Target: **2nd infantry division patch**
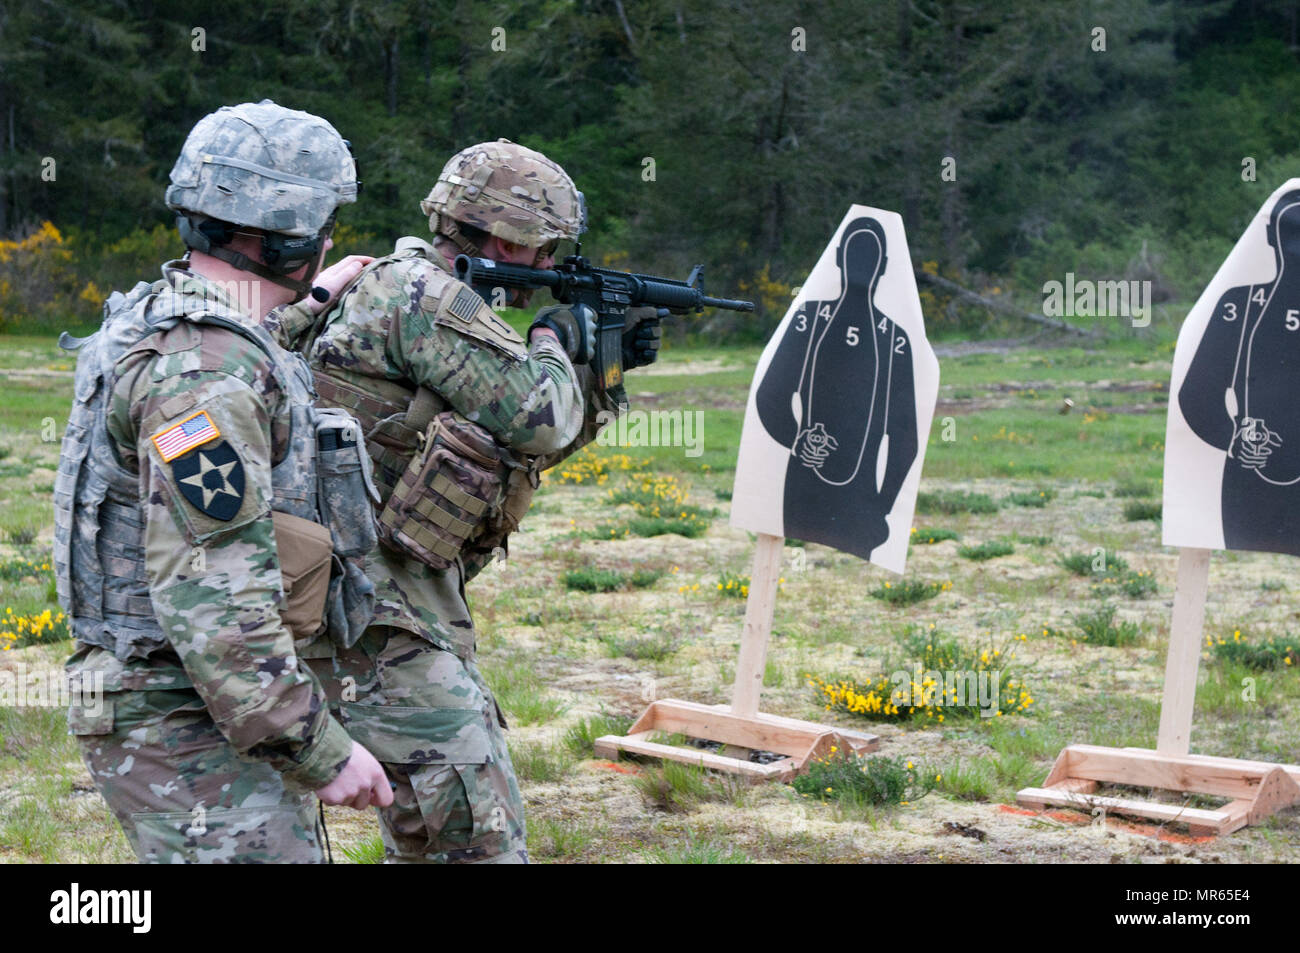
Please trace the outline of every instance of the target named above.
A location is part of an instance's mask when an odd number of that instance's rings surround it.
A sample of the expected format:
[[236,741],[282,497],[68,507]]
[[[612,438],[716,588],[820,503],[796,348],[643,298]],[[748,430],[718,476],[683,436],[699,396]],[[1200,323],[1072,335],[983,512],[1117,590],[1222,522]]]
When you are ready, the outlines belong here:
[[227,441],[223,440],[217,444],[193,450],[174,460],[171,464],[174,481],[185,499],[204,515],[223,522],[233,519],[240,509],[245,491],[245,475],[243,465],[233,447]]

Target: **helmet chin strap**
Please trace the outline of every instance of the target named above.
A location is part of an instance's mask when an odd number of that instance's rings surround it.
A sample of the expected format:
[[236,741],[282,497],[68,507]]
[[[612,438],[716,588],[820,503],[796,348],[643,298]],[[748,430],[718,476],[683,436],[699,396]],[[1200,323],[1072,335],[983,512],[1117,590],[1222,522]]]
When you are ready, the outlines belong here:
[[[295,292],[295,301],[304,297],[312,290],[312,282],[298,280],[277,273],[258,262],[254,261],[241,253],[225,248],[211,248],[204,253],[224,261],[238,269],[250,272],[265,280]],[[310,271],[313,278],[319,269],[320,252]]]
[[323,241],[307,273],[309,280],[298,280],[277,272],[241,253],[228,248],[214,245],[208,236],[193,226],[187,216],[179,216],[177,222],[178,230],[183,240],[189,247],[230,264],[234,268],[252,273],[263,279],[295,292],[295,301],[305,298],[312,290],[312,281],[320,269],[325,250]]
[[481,253],[480,248],[461,232],[456,221],[445,215],[439,214],[438,219],[438,224],[434,234],[442,235],[452,241],[462,252],[471,257],[479,257]]

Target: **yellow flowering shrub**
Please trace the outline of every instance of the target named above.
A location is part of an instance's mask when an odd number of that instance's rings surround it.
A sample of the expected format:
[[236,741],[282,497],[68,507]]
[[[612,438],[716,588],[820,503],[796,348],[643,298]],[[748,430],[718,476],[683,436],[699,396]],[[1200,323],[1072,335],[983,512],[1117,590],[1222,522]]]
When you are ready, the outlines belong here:
[[19,615],[11,608],[7,608],[0,618],[0,652],[38,643],[59,641],[70,637],[67,621],[62,612],[49,609],[34,615]]

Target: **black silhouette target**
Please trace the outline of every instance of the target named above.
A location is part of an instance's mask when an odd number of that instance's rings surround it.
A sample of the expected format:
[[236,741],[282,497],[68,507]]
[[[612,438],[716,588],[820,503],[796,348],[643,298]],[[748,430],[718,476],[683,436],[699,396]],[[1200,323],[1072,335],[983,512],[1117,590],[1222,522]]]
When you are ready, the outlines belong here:
[[[910,290],[913,301],[893,301],[912,317],[932,383],[922,391],[923,414],[919,414],[913,334],[891,315],[890,295],[881,292],[891,259],[889,234],[880,217],[893,214],[861,215],[855,206],[812,277],[833,278],[816,284],[834,293],[799,299],[769,344],[755,378],[745,436],[756,426],[783,455],[780,475],[758,459],[775,460],[773,453],[748,453],[744,437],[733,499],[733,522],[755,528],[745,514],[765,508],[764,526],[781,525],[778,535],[827,545],[868,559],[897,531],[899,522],[907,534],[915,495],[915,479],[901,520],[890,521],[928,433],[937,386],[937,364],[925,338],[900,221],[897,225],[899,248],[895,254],[907,274],[900,284]],[[748,474],[750,466],[764,467],[762,474]]]
[[[1189,461],[1178,458],[1177,422],[1171,415],[1166,467],[1166,492],[1174,497],[1173,525],[1165,534],[1184,539],[1196,529],[1179,523],[1200,524],[1201,546],[1300,554],[1300,418],[1297,414],[1297,398],[1300,394],[1300,190],[1294,180],[1271,198],[1228,260],[1190,316],[1178,344],[1179,351],[1195,349],[1175,393],[1183,424],[1202,442],[1222,453],[1222,466],[1208,471],[1220,479],[1217,506],[1198,518],[1187,511],[1179,485],[1198,478]],[[1243,281],[1241,277],[1272,273],[1266,280]],[[1205,305],[1211,308],[1208,317],[1196,312]],[[1182,363],[1175,357],[1175,380]],[[1225,284],[1231,285],[1220,293],[1210,294]],[[1199,340],[1185,332],[1199,330]],[[1266,244],[1257,240],[1262,229]]]

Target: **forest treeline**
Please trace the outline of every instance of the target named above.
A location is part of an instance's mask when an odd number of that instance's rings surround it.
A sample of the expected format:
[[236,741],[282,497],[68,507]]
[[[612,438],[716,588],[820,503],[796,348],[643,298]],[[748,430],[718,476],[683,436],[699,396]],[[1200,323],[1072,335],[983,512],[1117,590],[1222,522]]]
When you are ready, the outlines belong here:
[[[1164,296],[1194,296],[1266,195],[1300,168],[1294,105],[1300,98],[1296,0],[833,0],[799,3],[723,0],[286,0],[271,4],[248,0],[5,0],[0,15],[0,271],[0,328],[16,326],[35,308],[91,317],[101,292],[154,274],[158,258],[179,251],[161,196],[171,164],[193,121],[220,105],[265,97],[326,116],[354,144],[365,192],[341,217],[349,250],[380,251],[398,236],[427,228],[418,205],[451,152],[481,139],[507,137],[542,150],[566,167],[587,195],[592,219],[584,250],[640,270],[677,273],[704,261],[711,288],[756,296],[774,321],[852,201],[898,210],[907,222],[912,259],[979,287],[1026,295],[1067,271],[1104,278],[1152,277]],[[964,320],[953,308],[930,320]]]

